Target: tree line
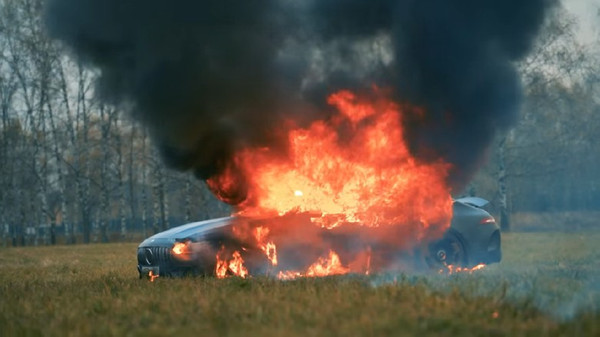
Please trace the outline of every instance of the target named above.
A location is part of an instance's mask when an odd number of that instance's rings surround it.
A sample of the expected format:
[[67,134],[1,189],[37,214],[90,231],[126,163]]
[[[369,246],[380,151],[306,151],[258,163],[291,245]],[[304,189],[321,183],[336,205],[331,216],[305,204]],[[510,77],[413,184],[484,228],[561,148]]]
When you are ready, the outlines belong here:
[[484,196],[492,202],[492,208],[500,217],[504,229],[510,229],[510,214],[518,212],[581,212],[600,211],[600,175],[597,168],[600,163],[600,149],[597,137],[600,127],[600,35],[593,45],[584,45],[576,38],[577,22],[563,8],[558,7],[547,20],[537,40],[536,50],[519,65],[524,87],[524,102],[519,120],[511,129],[497,135],[496,146],[490,151],[488,164],[484,166],[470,186],[473,192]]
[[60,240],[67,243],[118,240],[129,240],[133,231],[141,232],[145,235],[168,228],[173,224],[228,214],[228,208],[213,198],[204,185],[189,175],[171,170],[164,166],[144,129],[113,106],[107,105],[97,98],[93,85],[96,74],[68,55],[62,47],[45,35],[41,18],[43,2],[38,0],[1,0],[0,12],[0,230],[4,244],[20,245],[31,244],[55,244]]
[[[25,245],[130,240],[189,221],[227,215],[231,210],[213,197],[204,184],[189,174],[177,172],[164,166],[144,128],[122,113],[121,108],[105,104],[99,99],[94,86],[95,70],[87,68],[45,35],[41,17],[43,0],[0,0],[0,237],[4,245]],[[492,201],[494,211],[501,215],[507,229],[511,213],[523,211],[540,212],[574,210],[600,210],[600,176],[596,169],[600,164],[600,152],[596,135],[600,133],[600,68],[592,46],[581,46],[574,35],[575,22],[559,7],[549,20],[538,40],[536,51],[520,65],[525,93],[522,117],[515,127],[497,136],[496,146],[490,149],[488,162],[464,193],[482,196]]]

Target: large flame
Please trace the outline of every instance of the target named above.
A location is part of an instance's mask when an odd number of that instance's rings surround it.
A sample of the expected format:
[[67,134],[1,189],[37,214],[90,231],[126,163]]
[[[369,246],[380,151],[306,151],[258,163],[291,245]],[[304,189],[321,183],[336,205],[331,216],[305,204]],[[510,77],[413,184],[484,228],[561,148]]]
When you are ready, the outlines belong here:
[[[306,128],[291,128],[288,134],[289,148],[286,158],[268,148],[243,150],[236,155],[235,165],[220,176],[207,182],[216,191],[227,190],[243,176],[247,182],[247,199],[239,205],[238,217],[264,220],[251,231],[236,231],[244,241],[254,241],[256,247],[262,251],[272,267],[279,267],[279,277],[320,276],[353,272],[369,273],[369,269],[386,267],[395,264],[389,250],[413,248],[421,242],[438,238],[449,225],[452,213],[452,202],[446,181],[449,165],[441,160],[425,163],[412,157],[403,137],[402,113],[418,113],[418,108],[405,112],[400,105],[385,98],[381,90],[376,90],[375,97],[359,97],[350,91],[340,91],[330,96],[328,101],[334,112],[330,119],[316,122]],[[292,247],[301,248],[295,253],[287,253],[297,262],[303,260],[303,271],[291,270],[280,252]],[[220,259],[216,274],[223,276],[225,270],[233,271],[231,263]],[[301,224],[286,220],[292,214],[309,214]],[[232,260],[235,264],[242,260],[240,255]],[[304,260],[298,255],[303,255],[312,262]]]

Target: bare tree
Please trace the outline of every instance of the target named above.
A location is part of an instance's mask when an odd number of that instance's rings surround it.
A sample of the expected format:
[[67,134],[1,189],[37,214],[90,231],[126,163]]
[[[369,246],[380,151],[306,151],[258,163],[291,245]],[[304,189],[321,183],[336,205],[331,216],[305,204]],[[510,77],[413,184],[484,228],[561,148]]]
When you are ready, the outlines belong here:
[[153,229],[155,233],[166,229],[170,227],[168,218],[169,216],[169,208],[168,199],[166,195],[166,178],[163,165],[158,159],[158,155],[154,154],[152,162],[152,177],[153,181],[152,185],[153,197]]
[[5,243],[10,239],[15,244],[58,243],[64,228],[64,243],[74,243],[78,240],[89,244],[94,234],[106,242],[114,233],[109,233],[111,223],[118,223],[118,231],[122,240],[131,239],[131,233],[141,221],[144,232],[152,226],[155,231],[164,229],[178,223],[225,212],[226,207],[211,197],[205,186],[187,174],[170,172],[161,162],[156,150],[148,142],[146,131],[122,114],[127,107],[99,103],[94,85],[96,71],[70,58],[61,45],[45,36],[41,18],[43,0],[0,0],[0,235]]
[[135,142],[137,135],[136,128],[136,124],[132,122],[131,127],[129,142],[129,156],[127,165],[128,179],[129,202],[130,212],[130,218],[132,221],[132,226],[137,216],[136,205],[137,199],[135,195],[135,184],[136,178],[135,171],[134,167],[136,162],[135,149]]
[[116,112],[113,121],[114,124],[112,136],[114,140],[114,144],[116,160],[114,171],[116,176],[118,201],[117,209],[121,240],[125,240],[127,236],[127,232],[126,211],[128,208],[125,197],[125,192],[124,171],[125,167],[124,158],[124,151],[121,133],[125,133],[118,112]]
[[[8,152],[13,146],[13,140],[11,136],[12,123],[9,115],[9,111],[12,107],[12,102],[17,88],[13,72],[8,70],[1,73],[9,76],[0,75],[0,109],[2,124],[2,129],[0,133],[0,203],[3,207],[0,211],[0,228],[3,245],[5,245],[10,231],[11,224],[15,224],[14,212],[8,212],[9,206],[15,204],[10,201],[15,199],[13,187],[15,183],[14,178],[14,161],[11,160],[12,155]],[[4,62],[5,56],[3,53],[0,62],[0,69],[8,68],[8,65]]]
[[[109,225],[111,211],[110,210],[113,179],[114,175],[111,171],[115,170],[111,162],[111,141],[112,129],[114,122],[118,115],[118,111],[108,106],[101,104],[99,109],[100,113],[101,145],[101,150],[102,156],[100,176],[100,186],[101,202],[99,222],[101,238],[102,242],[108,242],[109,240],[107,229]],[[120,171],[120,168],[116,168],[116,171]]]
[[498,165],[498,177],[497,175],[498,183],[499,209],[500,209],[500,224],[501,230],[506,232],[510,231],[510,212],[508,206],[507,195],[506,176],[505,147],[507,136],[506,134],[500,138],[497,149]]
[[76,175],[76,185],[77,195],[80,201],[81,220],[84,243],[90,243],[92,226],[92,212],[90,204],[90,169],[88,151],[90,147],[89,131],[90,129],[90,105],[88,101],[88,97],[90,89],[90,81],[88,73],[84,68],[82,64],[78,62],[77,69],[77,85],[76,112],[76,130],[80,131],[81,136],[80,139],[73,138],[76,154],[76,163],[75,167]]

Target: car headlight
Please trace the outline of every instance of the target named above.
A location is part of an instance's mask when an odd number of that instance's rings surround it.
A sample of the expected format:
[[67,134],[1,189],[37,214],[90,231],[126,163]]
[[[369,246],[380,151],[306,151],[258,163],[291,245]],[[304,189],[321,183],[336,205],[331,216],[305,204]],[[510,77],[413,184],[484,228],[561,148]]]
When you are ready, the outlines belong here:
[[176,241],[172,247],[171,250],[171,255],[176,258],[180,260],[187,261],[191,259],[191,252],[190,245],[191,241],[190,240],[186,240],[184,241]]

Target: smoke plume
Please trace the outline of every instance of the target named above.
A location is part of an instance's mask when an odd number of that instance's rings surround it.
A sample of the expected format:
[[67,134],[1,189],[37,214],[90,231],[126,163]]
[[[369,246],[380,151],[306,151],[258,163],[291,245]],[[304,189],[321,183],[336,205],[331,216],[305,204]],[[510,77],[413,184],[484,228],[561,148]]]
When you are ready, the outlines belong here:
[[[464,0],[258,0],[250,1],[218,0],[129,0],[48,0],[45,19],[50,35],[65,42],[82,60],[99,69],[98,91],[107,102],[132,107],[132,113],[149,127],[167,162],[178,169],[191,170],[201,179],[208,179],[231,167],[232,154],[242,148],[268,146],[285,152],[285,127],[291,121],[301,126],[317,119],[327,118],[330,112],[325,103],[328,95],[340,89],[367,90],[374,85],[393,89],[396,101],[418,107],[421,113],[409,113],[403,118],[412,153],[424,160],[444,159],[455,166],[449,181],[456,187],[466,182],[480,162],[495,133],[513,121],[519,108],[521,96],[520,80],[513,64],[526,54],[553,0],[504,0],[486,1]],[[226,199],[233,203],[243,200],[243,195]]]

